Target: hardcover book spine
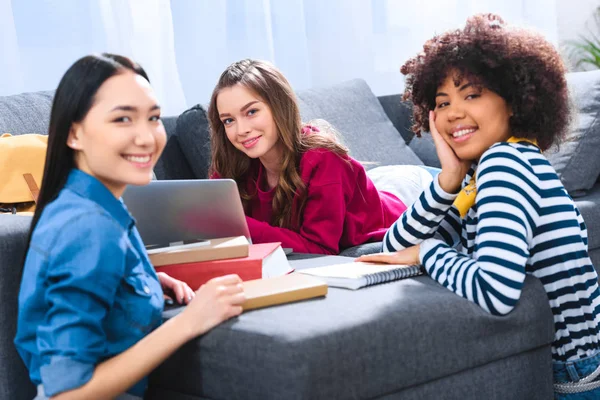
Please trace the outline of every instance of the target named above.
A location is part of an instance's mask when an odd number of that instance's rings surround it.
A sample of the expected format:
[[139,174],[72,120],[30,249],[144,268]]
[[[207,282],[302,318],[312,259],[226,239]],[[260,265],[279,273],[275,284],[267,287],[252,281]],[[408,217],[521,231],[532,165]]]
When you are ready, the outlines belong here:
[[164,272],[172,277],[186,282],[192,290],[196,290],[203,284],[213,278],[230,274],[237,274],[244,281],[258,279],[262,278],[262,264],[261,260],[249,259],[233,259],[229,260],[222,260],[205,262],[178,264],[159,267],[155,268],[157,272]]

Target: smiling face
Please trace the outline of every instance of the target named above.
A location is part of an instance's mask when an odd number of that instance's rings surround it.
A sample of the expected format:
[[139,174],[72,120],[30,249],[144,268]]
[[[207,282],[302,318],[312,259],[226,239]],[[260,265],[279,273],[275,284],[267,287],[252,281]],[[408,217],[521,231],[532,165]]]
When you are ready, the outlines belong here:
[[282,151],[280,147],[278,130],[270,107],[259,97],[240,83],[233,86],[224,88],[219,92],[216,102],[218,113],[228,139],[234,147],[251,158],[260,158],[263,164],[266,159],[271,162],[281,158]]
[[463,79],[459,84],[455,85],[456,72],[452,71],[437,90],[435,111],[436,117],[435,124],[437,129],[459,158],[465,160],[478,160],[485,151],[495,143],[507,140],[511,135],[509,120],[513,112],[503,98],[490,90],[476,86],[467,79]]
[[148,81],[141,76],[130,71],[124,71],[106,80],[96,93],[92,106],[82,122],[72,124],[67,143],[75,152],[75,165],[81,170],[99,179],[116,197],[120,197],[128,184],[141,185],[147,184],[151,180],[153,168],[165,146],[166,140],[166,133],[160,118],[160,109],[153,91]]

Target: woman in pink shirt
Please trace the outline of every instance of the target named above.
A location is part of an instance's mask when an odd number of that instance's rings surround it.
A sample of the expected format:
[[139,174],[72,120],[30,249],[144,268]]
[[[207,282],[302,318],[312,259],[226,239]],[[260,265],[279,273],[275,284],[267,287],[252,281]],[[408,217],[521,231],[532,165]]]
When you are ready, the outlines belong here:
[[386,231],[408,207],[396,196],[386,191],[378,191],[361,164],[348,155],[348,150],[336,140],[335,132],[323,120],[307,126],[301,122],[299,108],[292,88],[280,71],[266,61],[242,60],[231,65],[222,74],[213,92],[208,112],[211,129],[212,161],[210,176],[214,178],[230,178],[237,181],[253,243],[278,242],[298,253],[337,254],[344,249],[368,242],[381,241]]

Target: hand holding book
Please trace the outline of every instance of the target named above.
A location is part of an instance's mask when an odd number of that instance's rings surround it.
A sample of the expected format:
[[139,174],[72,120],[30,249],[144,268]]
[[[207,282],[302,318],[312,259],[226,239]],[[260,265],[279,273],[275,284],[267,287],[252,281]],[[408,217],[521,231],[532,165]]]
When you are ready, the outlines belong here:
[[370,262],[375,263],[396,264],[409,265],[420,264],[419,253],[420,249],[420,245],[416,245],[393,253],[382,253],[365,255],[361,256],[356,259],[357,262]]

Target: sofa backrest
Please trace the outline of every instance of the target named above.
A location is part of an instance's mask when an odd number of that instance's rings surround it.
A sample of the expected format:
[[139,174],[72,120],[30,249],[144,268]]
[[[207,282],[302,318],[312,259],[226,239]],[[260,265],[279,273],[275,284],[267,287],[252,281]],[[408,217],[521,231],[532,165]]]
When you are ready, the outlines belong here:
[[[422,162],[406,144],[412,136],[410,129],[410,108],[400,102],[400,96],[387,96],[377,99],[364,80],[357,79],[336,85],[297,92],[302,117],[305,122],[314,119],[325,119],[338,130],[344,143],[349,147],[352,156],[363,162],[367,169],[379,165],[402,164],[422,164]],[[155,168],[157,179],[190,179],[207,178],[210,154],[208,126],[204,108],[198,104],[178,116],[162,118],[168,137],[167,145]],[[0,97],[0,133],[6,132],[14,134],[33,133],[47,134],[54,91],[48,91]]]
[[[340,134],[342,142],[349,147],[351,156],[362,162],[366,169],[381,165],[407,164],[422,165],[422,161],[406,144],[405,137],[410,140],[410,109],[401,103],[399,96],[387,96],[383,98],[377,98],[364,80],[357,79],[330,86],[298,91],[297,95],[302,119],[305,123],[315,119],[323,119],[330,123]],[[201,105],[196,105],[179,117],[177,125],[177,135],[183,150],[196,178],[206,178],[210,153],[208,127],[205,110]],[[390,115],[394,118],[394,123],[390,119]],[[393,106],[394,101],[398,102]],[[399,132],[398,127],[403,133]]]

